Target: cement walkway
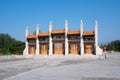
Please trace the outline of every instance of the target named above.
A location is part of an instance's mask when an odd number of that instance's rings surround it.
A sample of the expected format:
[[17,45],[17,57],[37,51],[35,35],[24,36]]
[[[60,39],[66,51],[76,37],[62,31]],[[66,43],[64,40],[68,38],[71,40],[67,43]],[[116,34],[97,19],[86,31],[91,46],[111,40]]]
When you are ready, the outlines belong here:
[[69,56],[67,57],[61,56],[43,57],[39,57],[24,59],[16,61],[6,62],[1,62],[0,69],[0,80],[2,79],[7,80],[120,80],[120,53],[112,53],[114,54],[109,54],[107,59],[105,60],[100,60],[96,57],[92,56],[91,58],[86,57],[88,56],[83,57],[75,56]]

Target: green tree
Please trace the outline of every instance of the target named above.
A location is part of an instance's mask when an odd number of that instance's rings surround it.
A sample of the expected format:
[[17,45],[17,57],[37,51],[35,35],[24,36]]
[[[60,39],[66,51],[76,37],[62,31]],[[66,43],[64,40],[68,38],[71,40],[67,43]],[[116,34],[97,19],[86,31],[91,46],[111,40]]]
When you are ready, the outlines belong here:
[[107,48],[108,51],[120,51],[120,40],[116,40],[114,41],[110,41],[112,42],[108,43]]
[[10,54],[22,54],[22,50],[23,51],[25,47],[25,43],[20,41],[18,41],[7,34],[1,34],[0,32],[0,54],[1,54],[5,55],[9,53]]

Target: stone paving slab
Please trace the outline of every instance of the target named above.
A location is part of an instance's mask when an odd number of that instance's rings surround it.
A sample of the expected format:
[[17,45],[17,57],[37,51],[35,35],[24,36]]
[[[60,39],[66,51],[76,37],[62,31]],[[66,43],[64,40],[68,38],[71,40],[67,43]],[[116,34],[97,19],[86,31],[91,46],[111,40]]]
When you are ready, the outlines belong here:
[[4,62],[0,63],[0,80],[4,79],[5,80],[120,80],[120,53],[112,53],[114,54],[109,54],[107,55],[107,59],[103,60],[98,59],[98,57],[93,57],[93,55],[90,59],[88,56],[78,57],[80,56],[66,56],[68,57],[60,56],[55,56],[49,57],[45,56],[44,59],[42,56],[31,58],[16,61]]
[[82,77],[81,80],[120,80],[119,78],[112,78],[100,77]]

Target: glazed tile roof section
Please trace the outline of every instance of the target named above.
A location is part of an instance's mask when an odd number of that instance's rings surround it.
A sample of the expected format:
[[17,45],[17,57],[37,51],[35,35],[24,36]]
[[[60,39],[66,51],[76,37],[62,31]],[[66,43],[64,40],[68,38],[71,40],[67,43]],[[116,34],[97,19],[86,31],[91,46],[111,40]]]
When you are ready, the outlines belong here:
[[32,39],[36,38],[36,34],[30,35],[32,34],[28,34],[27,39]]
[[67,34],[69,35],[74,34],[80,34],[80,30],[69,30]]
[[51,34],[61,34],[65,33],[65,30],[52,30]]
[[49,32],[41,32],[37,35],[40,36],[49,36]]
[[85,31],[84,30],[83,35],[95,35],[95,31]]

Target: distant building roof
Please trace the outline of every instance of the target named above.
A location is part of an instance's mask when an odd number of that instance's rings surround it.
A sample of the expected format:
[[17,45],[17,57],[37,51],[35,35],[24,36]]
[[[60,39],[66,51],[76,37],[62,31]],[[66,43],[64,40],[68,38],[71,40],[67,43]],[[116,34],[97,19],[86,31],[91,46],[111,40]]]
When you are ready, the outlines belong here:
[[65,30],[52,30],[51,34],[60,34],[65,33]]
[[41,32],[37,35],[40,36],[49,36],[49,32]]
[[85,31],[84,30],[83,35],[95,35],[95,31]]
[[27,39],[29,39],[36,38],[36,34],[31,34],[33,35],[29,34],[28,33]]
[[68,33],[66,33],[70,35],[71,34],[80,34],[80,30],[68,30]]

